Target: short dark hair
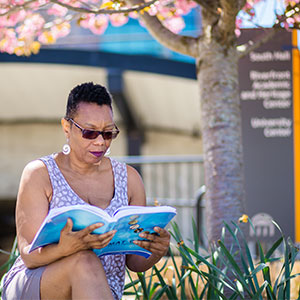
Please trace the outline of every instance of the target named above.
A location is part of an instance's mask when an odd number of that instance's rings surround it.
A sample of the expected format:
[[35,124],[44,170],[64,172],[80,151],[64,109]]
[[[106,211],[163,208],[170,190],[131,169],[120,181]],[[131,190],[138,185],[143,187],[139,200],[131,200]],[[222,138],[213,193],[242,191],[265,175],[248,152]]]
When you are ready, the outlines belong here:
[[99,84],[95,84],[92,82],[86,82],[88,83],[83,83],[73,88],[70,92],[68,98],[66,110],[66,118],[73,118],[77,111],[78,106],[81,102],[88,103],[94,103],[100,105],[98,106],[104,105],[108,105],[112,110],[112,97],[105,87]]

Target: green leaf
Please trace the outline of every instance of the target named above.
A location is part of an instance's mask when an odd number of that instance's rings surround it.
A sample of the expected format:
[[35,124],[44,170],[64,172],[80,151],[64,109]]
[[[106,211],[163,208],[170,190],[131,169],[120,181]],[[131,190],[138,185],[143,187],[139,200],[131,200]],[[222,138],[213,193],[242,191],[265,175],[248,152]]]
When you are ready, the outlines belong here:
[[156,293],[156,289],[161,286],[161,284],[157,282],[155,282],[152,286],[149,292],[149,299],[152,299],[155,293]]
[[126,267],[126,271],[129,278],[131,282],[132,283],[130,283],[124,286],[126,287],[124,288],[125,290],[131,288],[129,287],[133,287],[136,295],[138,294],[138,292],[136,288],[136,284],[140,283],[139,282],[139,280],[137,280],[133,281],[129,270]]
[[199,238],[197,230],[198,230],[197,227],[196,223],[193,217],[192,218],[192,226],[193,230],[194,244],[194,249],[197,253],[199,249]]
[[221,246],[223,252],[227,258],[229,262],[235,271],[238,278],[237,278],[243,286],[245,290],[249,295],[251,297],[252,294],[250,289],[249,289],[248,285],[245,280],[244,276],[240,268],[236,262],[233,257],[229,252],[225,246],[222,242],[223,241],[219,241],[219,245]]
[[262,285],[258,290],[256,293],[256,294],[253,295],[253,298],[250,299],[256,300],[254,299],[259,299],[264,289],[267,287],[268,284],[269,283],[265,281]]
[[157,291],[156,292],[153,296],[152,300],[160,300],[164,293],[167,291],[168,287],[166,284],[165,286],[164,286],[160,289]]
[[257,243],[259,252],[260,258],[261,263],[265,263],[266,262],[265,260],[264,251],[263,253],[262,245],[261,244],[257,238],[257,236],[255,228],[250,218],[248,220],[250,225],[253,230],[255,234],[256,242]]
[[[200,261],[221,276],[223,276],[228,280],[230,281],[230,278],[224,273],[216,266],[212,264],[206,259],[205,259],[200,255],[188,247],[184,245],[181,247],[191,254],[199,261]],[[197,266],[192,259],[189,262],[189,263],[197,268],[198,271],[198,267]],[[201,274],[200,273],[199,270],[197,273]],[[180,248],[179,251],[181,250]]]
[[276,249],[279,247],[283,240],[283,237],[280,237],[272,246],[268,251],[265,256],[265,257],[268,261],[269,259]]
[[[251,272],[253,272],[255,268],[250,249],[249,249],[248,245],[247,240],[244,235],[243,231],[241,229],[237,224],[233,222],[233,225],[237,228],[243,239],[244,246],[246,253],[247,259]],[[254,282],[255,288],[253,285],[252,280],[249,281],[251,289],[254,292],[259,289],[258,279],[257,278],[256,274],[253,274],[252,278]],[[249,271],[247,269],[246,274],[249,275]],[[262,297],[259,298],[262,299]]]
[[154,264],[153,268],[155,269],[156,274],[159,279],[162,286],[162,287],[167,286],[168,288],[166,290],[167,295],[169,298],[170,299],[175,299],[177,298],[176,296],[176,292],[175,295],[171,292],[173,292],[171,288],[170,290],[169,287],[166,283],[158,270]]
[[137,272],[137,275],[140,281],[141,285],[143,291],[144,299],[148,299],[147,300],[149,299],[149,296],[146,282],[145,278],[145,274],[141,272]]
[[269,266],[263,263],[262,263],[255,269],[256,273],[262,270],[264,280],[269,284],[266,287],[268,299],[275,299],[276,297],[274,293],[271,285],[270,270]]

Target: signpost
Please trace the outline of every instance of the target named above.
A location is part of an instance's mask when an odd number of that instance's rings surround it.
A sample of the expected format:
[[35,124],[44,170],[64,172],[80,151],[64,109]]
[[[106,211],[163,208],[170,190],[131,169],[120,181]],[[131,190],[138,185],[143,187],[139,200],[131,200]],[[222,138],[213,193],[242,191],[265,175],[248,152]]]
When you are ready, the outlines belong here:
[[[299,125],[300,115],[300,101],[299,88],[300,82],[299,71],[300,67],[299,56],[299,51],[297,47],[297,33],[282,30],[270,41],[254,51],[240,61],[239,68],[240,93],[242,116],[243,146],[244,151],[247,212],[258,228],[257,233],[265,239],[273,240],[278,236],[271,221],[273,219],[279,224],[285,234],[300,243],[300,197],[299,193],[300,177],[300,140]],[[261,34],[260,29],[243,29],[239,42],[243,43]]]

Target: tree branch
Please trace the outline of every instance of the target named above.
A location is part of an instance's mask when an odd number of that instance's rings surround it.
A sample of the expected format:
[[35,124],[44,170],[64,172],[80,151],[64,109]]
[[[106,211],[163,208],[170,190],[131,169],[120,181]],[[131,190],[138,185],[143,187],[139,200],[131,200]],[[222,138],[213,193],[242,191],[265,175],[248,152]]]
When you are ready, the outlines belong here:
[[79,7],[75,7],[65,3],[63,3],[57,0],[50,0],[51,3],[54,3],[73,11],[81,13],[92,14],[107,14],[109,15],[119,13],[127,13],[134,12],[142,10],[147,7],[148,7],[158,1],[159,0],[152,0],[148,2],[145,2],[141,4],[137,5],[135,5],[129,8],[109,9],[94,9],[96,10],[85,8]]
[[151,35],[160,43],[166,47],[176,52],[186,55],[194,57],[198,57],[198,44],[199,38],[195,38],[193,37],[176,34],[172,32],[163,25],[156,16],[151,16],[147,13],[140,16],[148,30]]
[[272,39],[276,32],[282,28],[278,27],[272,27],[274,28],[266,29],[263,31],[265,32],[264,34],[259,36],[255,41],[251,40],[244,44],[237,47],[237,51],[239,54],[239,58],[241,58],[247,55],[252,51],[253,51],[258,48],[265,43]]
[[10,8],[8,6],[8,10],[4,13],[1,13],[0,16],[1,17],[24,9],[24,10],[31,4],[37,1],[35,0],[30,0],[21,5],[14,5],[14,6]]
[[[228,40],[229,35],[234,36],[235,33],[234,33],[236,26],[235,22],[236,18],[237,15],[240,9],[240,1],[234,0],[220,0],[221,8],[221,15],[218,24],[221,34],[221,36],[224,41]],[[231,38],[230,41],[228,42],[231,42]]]
[[[176,52],[186,55],[194,57],[198,57],[198,44],[200,37],[196,38],[188,36],[179,35],[172,32],[164,26],[156,16],[151,16],[147,13],[142,13],[144,14],[139,13],[139,18],[143,21],[149,32],[157,41],[166,47]],[[140,0],[128,0],[131,5],[141,4]]]
[[218,16],[219,14],[215,8],[213,7],[216,5],[209,5],[209,3],[207,1],[203,0],[192,0],[195,2],[210,14],[214,16]]
[[239,58],[241,58],[247,55],[252,51],[258,48],[272,38],[278,30],[282,29],[281,24],[296,14],[299,14],[300,10],[300,3],[297,3],[287,12],[283,15],[277,17],[277,19],[275,23],[271,29],[267,29],[263,30],[265,31],[264,35],[256,39],[256,41],[251,40],[244,44],[237,47],[237,50],[239,54]]
[[[198,55],[197,46],[198,39],[196,38],[185,36],[175,34],[162,25],[162,24],[157,17],[151,16],[145,12],[139,14],[149,31],[152,36],[160,42],[160,43],[174,51],[190,56],[195,57]],[[142,2],[137,0],[127,1],[132,5],[130,8],[114,10],[101,9],[97,10],[92,10],[84,8],[77,8],[61,2],[57,0],[50,0],[50,2],[58,4],[69,9],[70,10],[82,13],[103,14],[127,13],[135,11],[140,11],[149,6],[155,3],[158,0],[154,0],[147,2]]]
[[[147,7],[148,7],[158,1],[159,0],[150,0],[152,1],[141,3],[143,4],[133,6],[129,8],[109,9],[92,9],[80,7],[75,7],[71,5],[61,2],[58,0],[50,0],[51,3],[54,3],[66,8],[72,11],[80,13],[93,14],[106,14],[110,15],[120,13],[127,13],[134,12],[142,10]],[[3,16],[8,15],[17,11],[24,9],[24,10],[31,4],[37,1],[35,0],[31,0],[21,5],[16,5],[9,9],[4,13],[0,14],[0,16]]]
[[247,0],[238,0],[238,5],[237,5],[239,12],[246,4]]

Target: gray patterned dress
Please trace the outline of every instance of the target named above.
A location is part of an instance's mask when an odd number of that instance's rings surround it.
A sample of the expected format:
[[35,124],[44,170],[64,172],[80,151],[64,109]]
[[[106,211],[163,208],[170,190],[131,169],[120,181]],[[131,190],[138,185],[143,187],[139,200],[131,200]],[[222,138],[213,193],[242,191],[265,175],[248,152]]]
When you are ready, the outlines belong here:
[[[3,283],[3,291],[2,296],[3,300],[36,300],[40,299],[40,280],[45,267],[44,266],[33,269],[27,269],[19,255],[15,263],[5,277]],[[41,158],[41,159],[47,167],[53,190],[53,196],[50,205],[50,210],[55,207],[59,207],[80,204],[89,205],[76,194],[69,185],[58,167],[54,159],[54,154]],[[125,274],[125,255],[108,255],[100,257],[104,268],[110,288],[115,299],[121,299],[123,291]],[[126,165],[110,158],[112,168],[114,177],[114,196],[109,205],[105,210],[109,215],[113,215],[117,208],[128,205],[127,186],[127,172]]]

